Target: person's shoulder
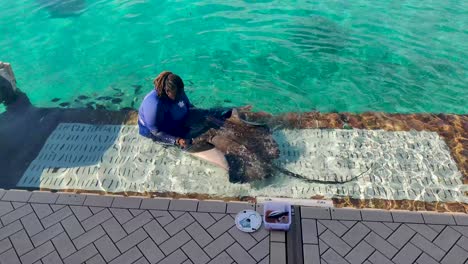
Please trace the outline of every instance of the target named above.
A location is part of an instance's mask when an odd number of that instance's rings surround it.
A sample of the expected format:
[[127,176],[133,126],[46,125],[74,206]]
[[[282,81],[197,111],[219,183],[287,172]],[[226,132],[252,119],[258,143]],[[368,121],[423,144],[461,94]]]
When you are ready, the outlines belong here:
[[144,101],[150,102],[157,103],[159,102],[159,98],[155,90],[150,91],[146,96],[145,95]]

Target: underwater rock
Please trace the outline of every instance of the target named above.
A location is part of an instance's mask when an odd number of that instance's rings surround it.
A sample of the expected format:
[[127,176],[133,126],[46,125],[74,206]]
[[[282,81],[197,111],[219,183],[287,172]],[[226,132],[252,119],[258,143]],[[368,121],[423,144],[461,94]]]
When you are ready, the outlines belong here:
[[79,100],[85,100],[89,99],[89,96],[81,95],[77,97]]
[[96,109],[104,110],[107,108],[105,106],[100,104],[97,104],[95,105]]
[[59,106],[64,107],[70,106],[70,103],[68,102],[62,102],[64,103],[60,103]]
[[40,6],[48,11],[51,17],[59,18],[64,17],[78,16],[82,14],[86,9],[86,0],[37,0]]
[[137,93],[138,95],[142,87],[142,85],[132,85],[132,87],[136,88],[134,90],[134,94],[136,95]]
[[232,103],[232,101],[228,99],[227,99],[222,100],[226,103]]
[[59,98],[54,98],[50,101],[53,102],[57,102],[61,99]]
[[124,93],[123,92],[119,92],[119,93],[114,94],[114,96],[120,97],[124,96]]
[[122,99],[119,98],[115,98],[110,101],[113,103],[117,103],[115,104],[120,103],[122,102]]
[[98,97],[95,99],[100,101],[107,100],[105,101],[110,100],[113,98],[109,96],[101,96],[99,97]]

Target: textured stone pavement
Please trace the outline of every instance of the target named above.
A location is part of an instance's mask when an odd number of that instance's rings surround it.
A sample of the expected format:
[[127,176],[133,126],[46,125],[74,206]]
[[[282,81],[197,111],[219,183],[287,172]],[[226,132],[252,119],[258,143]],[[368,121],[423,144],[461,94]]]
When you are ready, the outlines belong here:
[[[131,198],[122,197],[40,192],[14,191],[0,190],[0,263],[10,264],[17,263],[63,263],[67,264],[80,263],[166,263],[170,264],[185,263],[260,263],[265,264],[270,263],[270,232],[263,229],[251,234],[239,232],[234,224],[235,214],[243,209],[253,209],[255,205],[244,203],[229,203],[210,201]],[[274,247],[280,247],[275,254],[281,254],[285,260],[285,243],[275,243]]]
[[311,208],[301,207],[301,214],[304,263],[317,263],[325,264],[354,263],[377,264],[396,263],[400,264],[407,263],[429,264],[436,263],[456,264],[457,263],[468,263],[468,215],[464,214],[432,213],[424,213],[401,211],[368,210]]

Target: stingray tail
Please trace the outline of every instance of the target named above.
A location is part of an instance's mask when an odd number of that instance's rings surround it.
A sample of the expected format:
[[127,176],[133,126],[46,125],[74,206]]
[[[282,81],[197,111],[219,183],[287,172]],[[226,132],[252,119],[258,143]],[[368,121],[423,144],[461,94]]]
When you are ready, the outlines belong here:
[[283,168],[276,166],[275,166],[278,171],[290,177],[299,179],[309,183],[329,184],[341,184],[350,182],[356,180],[369,170],[370,168],[356,176],[350,179],[342,181],[333,181],[321,180],[311,179],[302,175],[295,173]]

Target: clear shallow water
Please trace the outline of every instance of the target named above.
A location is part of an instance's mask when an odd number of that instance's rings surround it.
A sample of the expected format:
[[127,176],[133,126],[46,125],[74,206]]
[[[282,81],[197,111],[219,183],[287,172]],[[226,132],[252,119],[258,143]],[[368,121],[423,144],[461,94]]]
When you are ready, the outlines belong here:
[[[15,1],[0,1],[0,60],[12,63],[21,89],[27,92],[35,105],[54,106],[62,102],[71,102],[73,106],[82,106],[89,101],[73,102],[78,95],[96,96],[113,96],[123,91],[123,103],[117,104],[99,102],[110,108],[137,106],[150,86],[152,78],[162,70],[170,70],[182,76],[186,83],[188,94],[196,105],[206,107],[251,104],[258,110],[276,112],[317,110],[322,111],[340,111],[431,112],[468,113],[468,40],[468,1],[393,1],[389,3],[361,1],[231,1],[221,4],[217,1],[106,0],[85,2],[76,0],[78,5],[65,8],[43,5],[49,0],[19,0]],[[62,17],[64,9],[82,12],[79,16]],[[142,89],[136,93],[134,85],[143,85]],[[51,98],[62,98],[58,103],[51,103]]]

